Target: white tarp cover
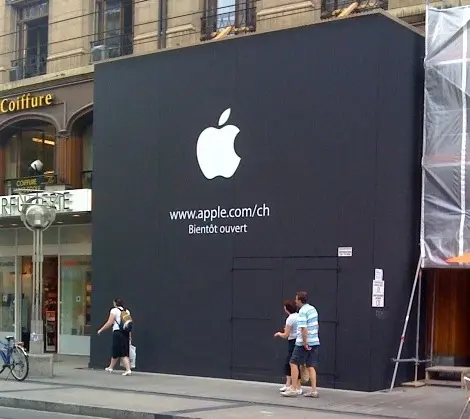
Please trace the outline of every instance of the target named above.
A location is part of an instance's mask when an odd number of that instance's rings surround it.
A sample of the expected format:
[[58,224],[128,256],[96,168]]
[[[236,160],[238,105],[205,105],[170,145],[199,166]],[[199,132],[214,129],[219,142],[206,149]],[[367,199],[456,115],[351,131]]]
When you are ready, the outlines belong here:
[[445,9],[428,8],[427,13],[425,72],[425,101],[423,157],[423,189],[421,223],[421,252],[424,267],[469,267],[469,264],[449,264],[446,259],[470,253],[470,235],[469,214],[470,204],[466,193],[470,190],[470,179],[469,156],[467,148],[468,116],[470,81],[469,59],[470,53],[468,24],[470,17],[470,6]]

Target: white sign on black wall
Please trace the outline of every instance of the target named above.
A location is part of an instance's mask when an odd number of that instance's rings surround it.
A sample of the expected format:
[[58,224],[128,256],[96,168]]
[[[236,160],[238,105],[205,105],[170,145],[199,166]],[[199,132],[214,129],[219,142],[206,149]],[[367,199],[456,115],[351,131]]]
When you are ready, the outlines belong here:
[[[250,224],[253,220],[266,218],[271,216],[271,207],[265,202],[227,208],[219,205],[211,208],[179,208],[169,211],[169,220],[185,225],[189,235],[239,234],[248,233]],[[241,159],[236,152],[234,146],[236,138],[241,131],[239,127],[234,125],[226,125],[231,113],[231,108],[227,108],[220,116],[218,123],[219,128],[213,127],[205,128],[198,137],[196,147],[196,157],[202,175],[209,181],[218,178],[231,179],[239,167]]]

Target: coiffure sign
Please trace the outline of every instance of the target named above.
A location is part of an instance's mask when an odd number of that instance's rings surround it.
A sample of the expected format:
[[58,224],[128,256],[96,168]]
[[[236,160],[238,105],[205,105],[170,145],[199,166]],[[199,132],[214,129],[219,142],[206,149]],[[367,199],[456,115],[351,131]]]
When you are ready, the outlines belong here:
[[0,217],[19,217],[23,205],[28,199],[36,197],[40,198],[43,203],[51,205],[55,207],[58,214],[65,213],[87,212],[91,212],[91,189],[81,189],[79,190],[75,190],[52,192],[34,193],[26,195],[13,195],[0,197]]
[[15,98],[5,98],[0,100],[0,113],[3,114],[10,113],[49,106],[53,105],[54,95],[49,93],[42,95],[34,96],[29,93],[27,93]]

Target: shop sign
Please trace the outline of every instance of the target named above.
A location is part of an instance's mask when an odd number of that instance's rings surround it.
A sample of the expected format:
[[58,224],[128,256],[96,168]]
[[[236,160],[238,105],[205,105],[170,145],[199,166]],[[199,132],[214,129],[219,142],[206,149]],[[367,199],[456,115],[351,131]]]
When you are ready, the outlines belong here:
[[26,93],[16,98],[5,98],[0,101],[0,114],[4,114],[44,107],[51,106],[54,100],[54,94],[49,93],[42,95],[34,96],[30,93]]
[[44,176],[28,177],[13,179],[9,181],[12,192],[13,191],[20,189],[44,190],[45,186],[57,184],[57,175],[42,175]]
[[0,217],[19,217],[23,204],[29,199],[36,196],[41,198],[44,203],[54,206],[59,214],[64,213],[87,212],[91,212],[91,189],[80,189],[78,190],[74,190],[54,192],[49,192],[35,193],[24,195],[13,195],[0,197]]

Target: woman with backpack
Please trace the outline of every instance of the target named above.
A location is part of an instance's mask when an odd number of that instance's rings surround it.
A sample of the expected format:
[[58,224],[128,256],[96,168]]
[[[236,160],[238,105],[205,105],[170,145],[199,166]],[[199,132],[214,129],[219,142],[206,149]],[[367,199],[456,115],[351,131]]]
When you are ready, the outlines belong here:
[[126,370],[122,375],[125,376],[131,375],[131,366],[129,357],[132,323],[132,319],[129,310],[124,308],[124,301],[120,298],[116,298],[113,302],[113,307],[110,311],[109,317],[107,321],[98,331],[98,335],[112,326],[113,333],[112,346],[112,357],[109,365],[105,370],[110,373],[112,373],[116,364],[120,358],[122,360]]

